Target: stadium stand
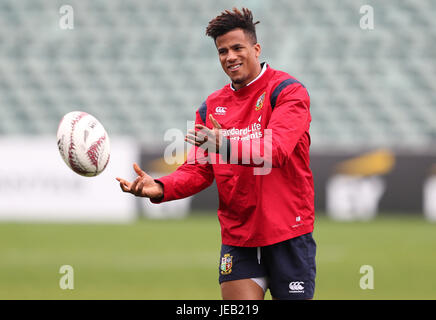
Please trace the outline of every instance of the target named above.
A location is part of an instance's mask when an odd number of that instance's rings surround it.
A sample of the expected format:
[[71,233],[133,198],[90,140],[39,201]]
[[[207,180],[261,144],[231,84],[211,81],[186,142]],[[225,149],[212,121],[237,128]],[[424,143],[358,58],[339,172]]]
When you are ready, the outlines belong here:
[[[287,71],[307,85],[312,101],[312,142],[314,148],[337,146],[357,146],[426,147],[436,142],[436,2],[431,0],[415,1],[411,0],[365,1],[309,1],[297,0],[253,1],[150,0],[106,1],[100,0],[86,1],[72,0],[67,3],[74,9],[74,30],[62,30],[59,25],[61,1],[27,0],[0,0],[0,135],[54,134],[62,114],[79,109],[92,113],[104,123],[110,134],[130,135],[149,145],[162,144],[164,131],[174,127],[186,132],[186,120],[193,121],[195,111],[209,94],[227,83],[227,77],[221,72],[213,42],[203,34],[208,21],[224,9],[245,6],[253,10],[255,18],[261,21],[258,27],[259,40],[263,47],[262,58],[275,68]],[[374,7],[374,30],[362,30],[359,25],[362,14],[358,11],[364,3]]]

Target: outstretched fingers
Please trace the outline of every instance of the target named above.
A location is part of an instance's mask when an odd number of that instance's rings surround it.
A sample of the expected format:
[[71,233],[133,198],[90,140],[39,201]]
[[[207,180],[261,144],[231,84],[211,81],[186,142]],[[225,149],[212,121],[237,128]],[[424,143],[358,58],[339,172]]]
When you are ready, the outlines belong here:
[[208,130],[208,129],[202,126],[201,127],[199,131],[192,130],[188,130],[188,132],[186,136],[185,137],[185,141],[189,143],[194,145],[199,146],[208,140],[208,136],[206,130]]
[[116,180],[120,182],[120,188],[121,188],[123,192],[130,192],[131,183],[130,183],[127,181],[121,178],[117,177]]
[[196,142],[196,137],[193,135],[189,134],[185,136],[185,142],[187,142],[198,147],[202,144],[201,143],[197,141]]
[[145,175],[146,173],[141,169],[137,163],[135,163],[134,162],[133,167],[138,176],[142,176],[141,177]]
[[219,129],[221,129],[222,128],[220,124],[217,121],[212,115],[211,113],[209,116],[209,118],[212,123],[214,127],[214,128]]
[[144,189],[150,181],[151,178],[146,172],[141,169],[137,163],[133,163],[133,168],[137,175],[138,175],[135,180],[131,183],[128,181],[124,179],[117,177],[116,180],[120,183],[120,187],[122,191],[131,193],[137,196],[146,196]]

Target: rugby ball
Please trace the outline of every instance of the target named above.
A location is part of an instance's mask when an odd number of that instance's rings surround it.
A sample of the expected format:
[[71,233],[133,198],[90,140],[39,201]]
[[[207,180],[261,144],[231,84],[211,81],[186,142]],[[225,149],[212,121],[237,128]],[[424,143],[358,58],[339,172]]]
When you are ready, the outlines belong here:
[[73,111],[65,115],[60,122],[57,131],[57,145],[62,158],[68,166],[70,168],[79,175],[90,177],[99,175],[107,166],[110,158],[110,143],[108,134],[101,123],[94,117],[86,112],[78,111]]

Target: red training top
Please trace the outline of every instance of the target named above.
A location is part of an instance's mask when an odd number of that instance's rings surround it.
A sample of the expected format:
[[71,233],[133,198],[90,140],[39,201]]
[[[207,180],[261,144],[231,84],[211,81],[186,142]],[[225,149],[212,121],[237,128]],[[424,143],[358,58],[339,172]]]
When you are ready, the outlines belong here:
[[219,154],[196,147],[191,148],[186,162],[171,174],[156,180],[164,185],[164,198],[160,201],[152,201],[155,203],[183,198],[197,193],[209,186],[216,179],[219,196],[218,216],[221,226],[222,244],[246,247],[268,246],[313,231],[314,217],[314,188],[309,155],[310,138],[309,129],[311,120],[310,109],[310,99],[305,87],[288,74],[263,65],[264,72],[253,82],[235,91],[230,84],[211,94],[197,111],[196,122],[213,129],[209,113],[221,124],[225,143]]

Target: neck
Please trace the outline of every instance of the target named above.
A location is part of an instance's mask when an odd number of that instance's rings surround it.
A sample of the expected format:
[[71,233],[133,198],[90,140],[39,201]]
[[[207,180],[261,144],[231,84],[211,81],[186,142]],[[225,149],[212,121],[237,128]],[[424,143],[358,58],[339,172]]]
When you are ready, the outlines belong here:
[[232,82],[232,85],[235,90],[236,91],[245,86],[248,84],[250,84],[253,80],[257,78],[261,72],[262,68],[260,63],[258,63],[256,69],[254,73],[254,76],[251,77],[245,81],[241,83],[236,83]]

